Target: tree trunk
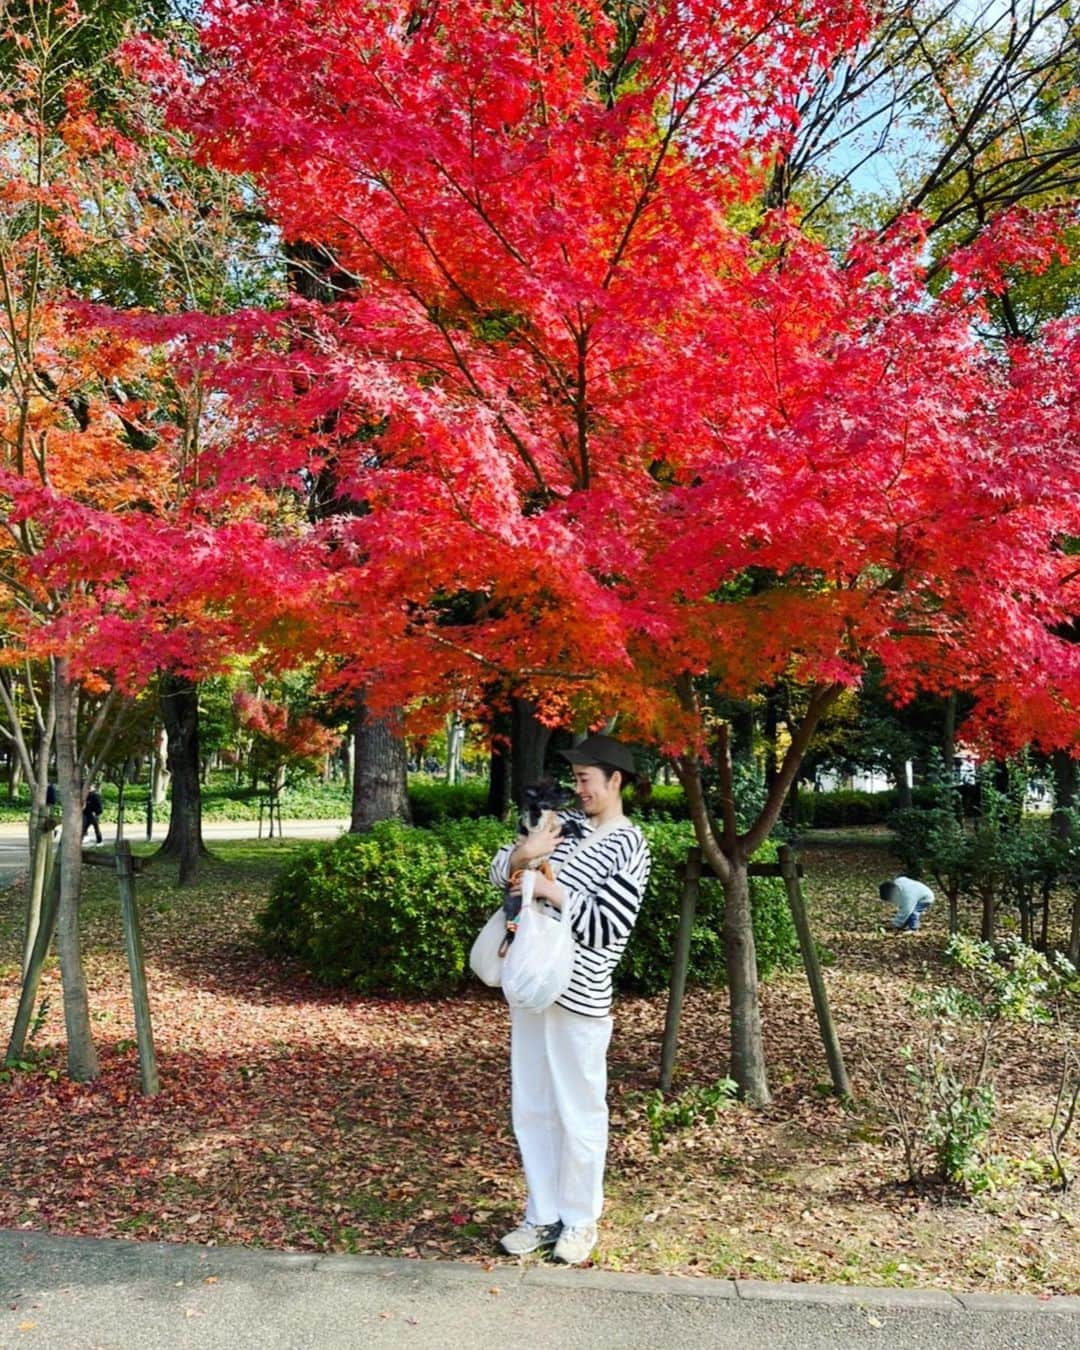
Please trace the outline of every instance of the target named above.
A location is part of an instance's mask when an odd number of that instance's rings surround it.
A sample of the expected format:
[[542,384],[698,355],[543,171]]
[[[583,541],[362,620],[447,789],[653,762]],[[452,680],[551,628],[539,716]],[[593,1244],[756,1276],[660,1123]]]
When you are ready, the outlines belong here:
[[524,787],[537,783],[544,775],[545,756],[552,733],[552,729],[542,724],[535,715],[536,705],[529,700],[514,697],[512,701],[511,716],[511,797],[514,803],[520,806],[524,799]]
[[400,717],[377,721],[368,716],[362,694],[358,694],[353,722],[354,761],[351,822],[350,832],[363,833],[380,821],[395,819],[410,824],[411,818],[407,789],[407,748],[401,732]]
[[729,858],[729,872],[724,881],[725,909],[724,936],[731,1023],[731,1076],[740,1086],[745,1100],[756,1106],[767,1105],[771,1100],[763,1049],[755,944],[751,917],[749,883],[746,861],[740,857]]
[[169,674],[162,677],[160,692],[162,714],[168,738],[168,756],[172,787],[169,830],[158,855],[179,859],[179,885],[184,888],[197,883],[200,856],[206,853],[201,834],[201,799],[199,735],[198,688],[196,683],[184,677]]
[[1052,766],[1054,785],[1054,807],[1051,817],[1051,829],[1055,836],[1062,839],[1067,839],[1071,831],[1072,825],[1069,813],[1076,801],[1077,773],[1077,761],[1065,751],[1056,751],[1052,758]]
[[771,792],[778,773],[777,750],[777,743],[779,728],[779,702],[780,694],[778,688],[772,688],[766,696],[765,703],[763,736],[765,745],[765,781],[766,793]]
[[913,805],[913,795],[912,788],[908,781],[906,759],[899,757],[894,757],[891,764],[891,774],[896,787],[898,807],[903,810],[910,810]]
[[[725,888],[724,934],[731,1017],[731,1074],[746,1101],[759,1106],[770,1102],[763,1043],[754,936],[751,916],[748,865],[751,857],[773,829],[815,729],[841,692],[840,685],[821,685],[812,691],[805,715],[797,727],[757,819],[744,834],[739,835],[729,734],[718,734],[715,757],[718,780],[719,822],[714,823],[705,798],[700,762],[695,756],[685,756],[677,762],[678,775],[685,793],[695,834],[705,859]],[[678,677],[676,687],[685,711],[701,718],[701,711],[691,676],[687,672]]]
[[151,758],[151,799],[154,806],[159,807],[164,804],[169,784],[169,771],[168,766],[169,758],[168,735],[164,727],[156,732]]
[[459,715],[453,713],[447,719],[447,784],[460,784],[463,774],[463,756],[465,737],[465,727]]
[[996,907],[996,898],[993,890],[985,890],[982,895],[982,916],[980,937],[983,942],[992,942],[994,938]]
[[51,757],[54,733],[50,731],[46,745],[37,737],[38,772],[30,781],[32,795],[28,827],[29,873],[24,942],[24,972],[35,942],[42,906],[49,860],[52,855],[52,830],[47,828],[47,822],[58,817],[60,806],[46,804],[49,771],[48,762]]
[[[501,819],[505,817],[509,804],[510,782],[510,760],[508,742],[510,727],[508,715],[502,711],[494,711],[490,729],[492,739],[489,766],[489,785],[487,807],[488,815]],[[498,695],[498,687],[491,687],[488,692],[490,706],[496,702]]]
[[1074,897],[1072,912],[1071,932],[1068,953],[1068,958],[1074,966],[1080,966],[1080,891]]
[[127,777],[126,771],[120,777],[118,784],[117,815],[115,839],[119,842],[124,839],[125,817],[125,801]]
[[747,702],[736,705],[731,718],[731,756],[734,762],[749,765],[754,762],[755,714],[753,706]]
[[949,783],[954,780],[955,739],[957,715],[957,696],[955,691],[946,696],[942,748],[944,765]]
[[71,678],[66,658],[56,661],[57,761],[58,785],[63,811],[60,866],[61,870],[57,942],[61,971],[64,1009],[68,1046],[68,1070],[72,1079],[81,1082],[97,1079],[100,1069],[91,1031],[87,987],[82,963],[79,917],[82,865],[83,782],[77,744],[78,684]]
[[52,831],[46,824],[52,818],[50,810],[35,803],[30,816],[30,837],[31,841],[23,956],[23,973],[25,977],[36,939],[40,921],[49,860],[52,847]]
[[1040,905],[1041,913],[1040,932],[1038,942],[1038,949],[1046,953],[1049,949],[1049,936],[1051,897],[1056,878],[1046,877],[1043,881],[1040,892]]

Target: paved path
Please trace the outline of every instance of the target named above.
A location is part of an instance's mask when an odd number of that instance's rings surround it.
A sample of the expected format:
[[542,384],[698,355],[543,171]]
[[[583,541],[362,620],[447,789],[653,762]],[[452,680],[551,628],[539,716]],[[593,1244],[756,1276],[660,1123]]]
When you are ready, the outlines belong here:
[[[0,824],[0,889],[11,884],[28,866],[27,830],[25,824],[5,822]],[[286,820],[282,822],[284,838],[334,838],[349,826],[349,819],[334,820]],[[216,839],[257,838],[259,824],[255,821],[204,822],[203,837],[210,845]],[[135,843],[146,841],[145,823],[128,819],[126,838]],[[167,812],[165,818],[155,822],[153,841],[160,842],[164,840],[168,824]],[[104,847],[108,849],[113,842],[115,826],[106,820],[103,824]]]
[[672,1278],[562,1269],[544,1263],[479,1265],[366,1257],[321,1257],[235,1249],[62,1238],[11,1230],[0,1232],[0,1346],[79,1350],[163,1350],[170,1347],[220,1350],[400,1350],[707,1350],[928,1350],[1080,1350],[1080,1298],[1048,1299]]

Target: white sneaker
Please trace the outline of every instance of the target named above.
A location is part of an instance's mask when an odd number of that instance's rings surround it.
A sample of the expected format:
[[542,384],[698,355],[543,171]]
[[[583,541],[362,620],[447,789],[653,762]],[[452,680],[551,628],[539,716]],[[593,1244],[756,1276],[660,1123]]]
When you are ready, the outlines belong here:
[[580,1265],[588,1260],[596,1246],[597,1232],[595,1223],[571,1227],[564,1227],[555,1246],[554,1259],[568,1265]]
[[543,1248],[555,1246],[563,1227],[559,1221],[549,1225],[540,1225],[524,1222],[515,1229],[501,1238],[499,1245],[509,1254],[517,1256],[527,1254]]

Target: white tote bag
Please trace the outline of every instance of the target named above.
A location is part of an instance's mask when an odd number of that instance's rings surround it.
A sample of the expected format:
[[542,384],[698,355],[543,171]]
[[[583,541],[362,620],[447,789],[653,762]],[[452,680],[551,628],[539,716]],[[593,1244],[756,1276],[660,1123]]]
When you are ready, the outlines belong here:
[[497,987],[501,984],[504,958],[500,953],[500,948],[506,936],[506,918],[504,910],[501,906],[487,921],[474,941],[469,956],[469,965],[475,975],[485,984],[492,987]]
[[573,974],[574,944],[569,919],[558,909],[541,909],[534,899],[535,872],[526,872],[522,880],[522,905],[516,937],[503,961],[502,986],[506,1001],[511,1007],[538,1013],[549,1007],[567,991]]

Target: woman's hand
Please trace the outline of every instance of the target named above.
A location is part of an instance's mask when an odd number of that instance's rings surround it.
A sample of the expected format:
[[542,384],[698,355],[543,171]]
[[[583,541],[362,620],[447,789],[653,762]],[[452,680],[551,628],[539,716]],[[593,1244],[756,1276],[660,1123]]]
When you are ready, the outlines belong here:
[[516,871],[539,858],[551,856],[561,839],[561,827],[558,828],[539,830],[523,837],[516,846],[511,856],[510,863],[511,872]]
[[[546,900],[556,908],[562,909],[564,903],[568,898],[566,891],[559,883],[548,878],[542,871],[534,870],[530,873],[535,878],[533,893],[535,898]],[[518,872],[511,877],[509,888],[511,894],[521,895],[523,872]]]
[[537,871],[534,889],[534,896],[546,900],[556,908],[561,910],[568,899],[567,893],[561,884],[556,880],[549,879],[542,871]]

